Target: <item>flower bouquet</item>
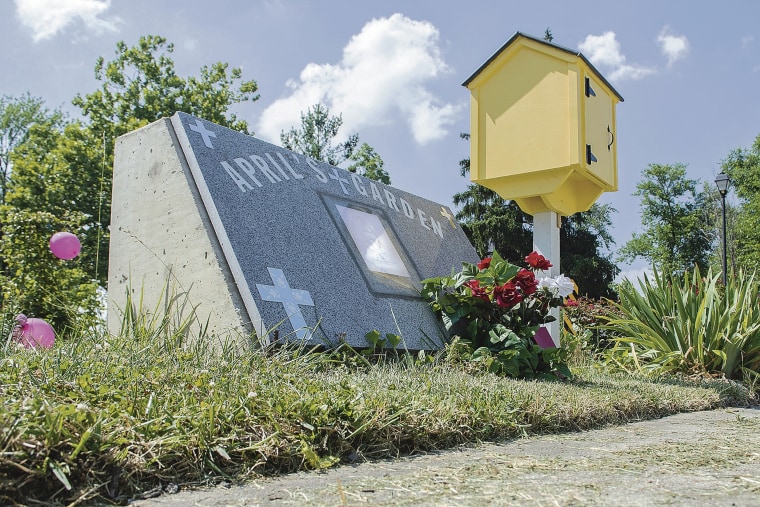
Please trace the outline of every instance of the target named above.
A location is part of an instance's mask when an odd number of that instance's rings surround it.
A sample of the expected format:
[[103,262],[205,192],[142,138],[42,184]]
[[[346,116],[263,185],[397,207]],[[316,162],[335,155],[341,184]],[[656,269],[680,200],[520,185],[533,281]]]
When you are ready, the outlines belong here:
[[525,258],[526,267],[519,267],[504,260],[496,253],[477,264],[463,262],[462,270],[447,277],[430,278],[422,281],[422,296],[440,316],[449,334],[463,349],[463,354],[471,360],[484,363],[490,372],[520,378],[558,378],[570,377],[571,373],[565,362],[565,350],[554,347],[541,347],[534,338],[542,325],[554,321],[549,309],[563,306],[566,297],[573,293],[575,285],[572,280],[564,276],[538,278],[537,274],[553,266],[545,257],[534,251]]

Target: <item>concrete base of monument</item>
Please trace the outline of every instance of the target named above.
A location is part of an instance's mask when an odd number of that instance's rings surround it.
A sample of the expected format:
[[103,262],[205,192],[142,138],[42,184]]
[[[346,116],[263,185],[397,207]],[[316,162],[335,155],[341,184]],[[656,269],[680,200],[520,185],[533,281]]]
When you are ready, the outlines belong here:
[[[186,315],[173,314],[172,321],[188,317],[192,308],[196,312],[194,325],[189,328],[192,335],[208,322],[207,336],[249,336],[252,329],[248,317],[239,310],[243,306],[229,272],[224,269],[224,257],[218,242],[213,235],[208,215],[204,213],[200,197],[187,168],[169,119],[164,119],[118,138],[115,149],[109,267],[108,308],[108,328],[111,333],[118,333],[126,311],[141,310],[149,316],[162,318],[166,310],[176,312],[179,307],[170,308],[169,302],[173,300],[185,307]],[[131,304],[138,308],[126,308]]]

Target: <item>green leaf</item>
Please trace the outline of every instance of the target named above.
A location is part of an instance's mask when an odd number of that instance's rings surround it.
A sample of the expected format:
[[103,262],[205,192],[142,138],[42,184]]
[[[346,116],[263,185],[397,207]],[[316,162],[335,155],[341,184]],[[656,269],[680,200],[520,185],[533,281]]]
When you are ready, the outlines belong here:
[[387,342],[391,345],[391,347],[395,348],[401,343],[402,339],[403,338],[399,335],[391,333],[387,333],[386,338]]
[[232,460],[224,448],[218,445],[214,447],[213,446],[213,450],[220,456],[224,459],[228,461]]
[[479,347],[473,352],[471,356],[471,360],[476,361],[482,360],[491,356],[490,350],[486,347]]
[[379,330],[373,330],[365,334],[365,339],[375,348],[381,347],[384,343],[384,340],[380,336]]
[[68,465],[65,464],[62,466],[54,460],[50,460],[48,463],[49,468],[50,468],[54,475],[61,483],[67,491],[71,491],[72,487],[66,475],[69,470]]
[[461,273],[463,279],[460,284],[469,279],[475,278],[478,274],[480,270],[478,269],[477,265],[465,262],[463,262],[463,267]]
[[307,442],[302,442],[302,452],[306,461],[311,468],[315,470],[323,470],[331,467],[340,462],[340,458],[333,456],[320,457]]

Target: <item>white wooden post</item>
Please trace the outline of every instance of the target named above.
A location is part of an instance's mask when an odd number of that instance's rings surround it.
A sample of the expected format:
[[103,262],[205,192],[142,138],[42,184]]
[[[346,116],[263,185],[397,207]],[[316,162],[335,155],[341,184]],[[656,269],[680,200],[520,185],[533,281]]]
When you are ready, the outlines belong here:
[[[546,211],[544,212],[538,212],[533,215],[533,248],[545,257],[552,263],[552,267],[548,271],[544,271],[542,276],[549,276],[554,277],[560,275],[560,216],[554,211]],[[546,326],[556,347],[560,345],[560,315],[559,308],[554,308],[549,312],[557,319]]]

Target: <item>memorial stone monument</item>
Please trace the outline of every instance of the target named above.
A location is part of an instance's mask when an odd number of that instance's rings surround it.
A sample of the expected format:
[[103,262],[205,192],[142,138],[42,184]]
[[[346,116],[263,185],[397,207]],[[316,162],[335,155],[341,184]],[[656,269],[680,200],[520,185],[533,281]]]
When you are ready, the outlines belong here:
[[243,336],[255,331],[259,338],[330,345],[344,340],[354,346],[366,346],[365,333],[374,330],[402,335],[401,346],[412,350],[436,348],[443,344],[444,332],[437,317],[419,296],[420,280],[460,270],[462,261],[477,262],[478,256],[447,207],[184,113],[177,113],[170,119],[163,119],[118,138],[115,151],[109,270],[109,330],[117,332],[130,290],[133,300],[143,298],[143,308],[161,308],[169,287],[186,294],[200,324],[207,323],[212,334],[239,332]]

